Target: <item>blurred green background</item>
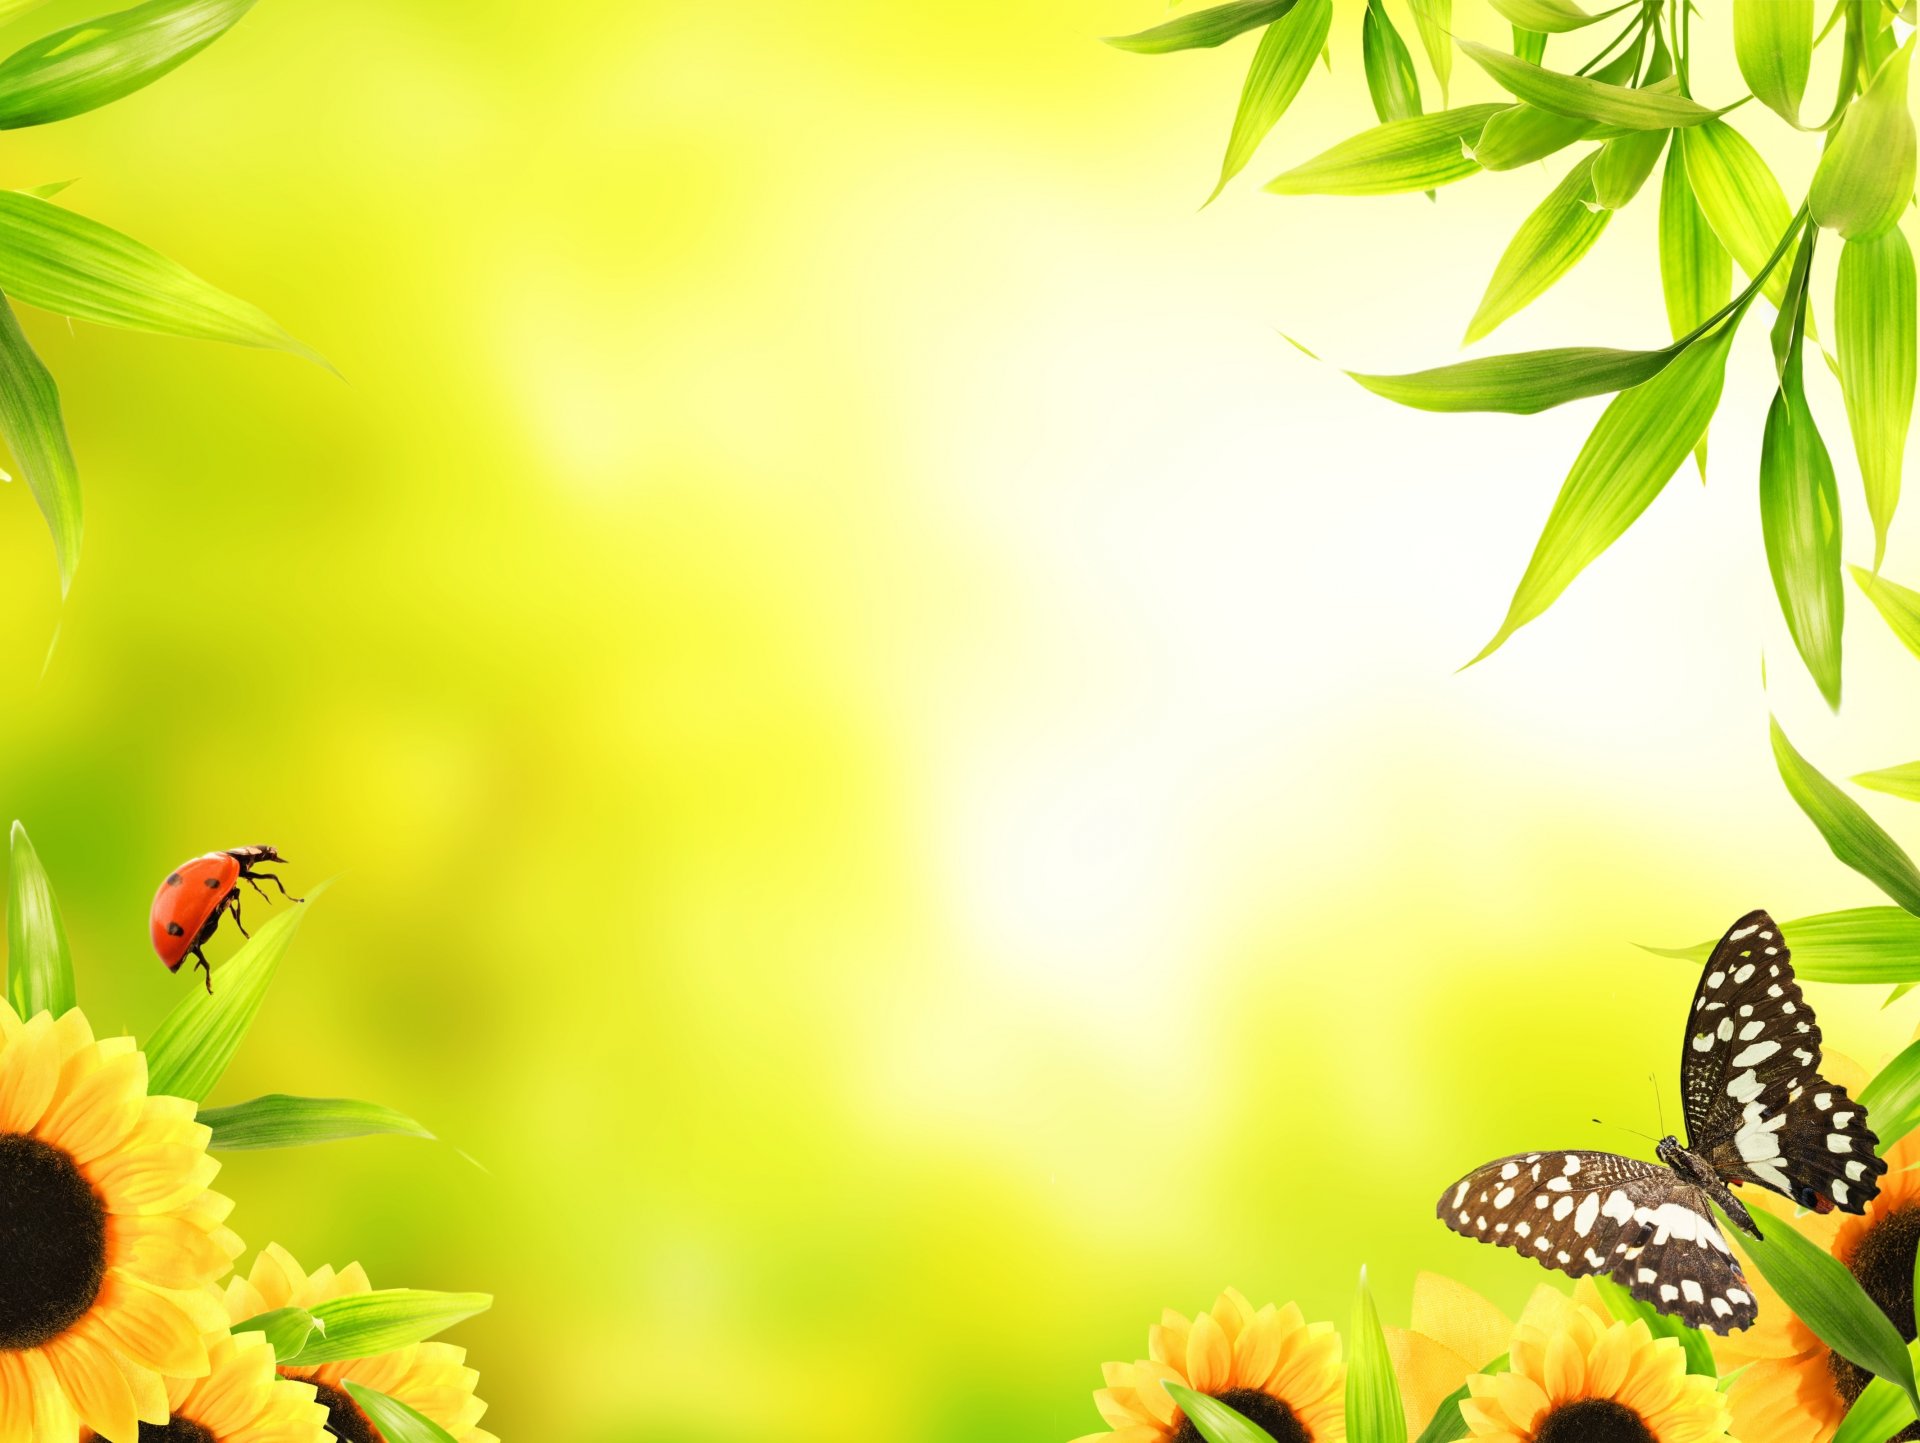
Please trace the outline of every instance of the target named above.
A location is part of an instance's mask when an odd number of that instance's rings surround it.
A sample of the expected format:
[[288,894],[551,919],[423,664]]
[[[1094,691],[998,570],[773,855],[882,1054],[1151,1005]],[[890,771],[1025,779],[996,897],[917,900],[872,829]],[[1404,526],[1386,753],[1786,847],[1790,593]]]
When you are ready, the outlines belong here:
[[[267,309],[341,368],[26,318],[63,387],[89,508],[81,572],[63,610],[44,527],[21,485],[0,494],[0,809],[25,819],[59,890],[95,1024],[145,1033],[184,987],[147,950],[147,902],[168,867],[207,848],[276,843],[298,890],[334,873],[219,1101],[271,1090],[367,1096],[419,1115],[454,1147],[381,1139],[228,1161],[239,1231],[316,1263],[360,1258],[378,1284],[491,1288],[496,1310],[462,1329],[501,1436],[606,1443],[1041,1443],[1092,1431],[1101,1360],[1137,1356],[1161,1307],[1200,1308],[1226,1283],[1342,1321],[1362,1261],[1395,1322],[1416,1268],[1442,1268],[1516,1306],[1540,1275],[1430,1221],[1440,1187],[1486,1157],[1531,1146],[1644,1146],[1588,1118],[1655,1131],[1654,1072],[1669,1116],[1689,970],[1631,946],[1699,941],[1756,904],[1784,917],[1877,899],[1830,860],[1772,775],[1767,710],[1833,775],[1912,760],[1920,670],[1856,601],[1843,722],[1790,662],[1762,560],[1752,488],[1769,372],[1762,326],[1740,340],[1708,488],[1684,474],[1632,535],[1489,665],[1452,673],[1488,636],[1597,402],[1532,419],[1396,412],[1285,345],[1281,327],[1339,361],[1389,370],[1447,360],[1500,247],[1559,171],[1491,176],[1428,201],[1277,201],[1257,181],[1367,123],[1354,4],[1340,10],[1332,58],[1239,188],[1201,214],[1250,46],[1153,61],[1095,43],[1163,17],[1159,0],[1040,0],[1024,7],[826,3],[267,3],[186,70],[102,114],[6,137],[6,185],[78,179],[61,202],[128,231]],[[1663,340],[1649,190],[1575,275],[1493,345]],[[1814,989],[1830,1041],[1869,1060],[1912,1030],[1920,1004]],[[1749,117],[1795,195],[1814,156],[1770,116]],[[22,39],[91,10],[62,2],[12,30]],[[1850,558],[1871,559],[1848,460]],[[1886,574],[1920,578],[1910,517]],[[1829,376],[1813,367],[1816,408],[1843,435]],[[1463,2],[1465,34],[1499,28]]]

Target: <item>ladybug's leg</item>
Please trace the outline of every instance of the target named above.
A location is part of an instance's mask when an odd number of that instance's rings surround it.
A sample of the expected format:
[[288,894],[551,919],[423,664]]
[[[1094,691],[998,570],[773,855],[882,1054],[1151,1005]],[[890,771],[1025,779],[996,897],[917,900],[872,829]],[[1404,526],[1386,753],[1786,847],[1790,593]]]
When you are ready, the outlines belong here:
[[228,893],[226,901],[226,906],[231,915],[236,926],[244,937],[250,938],[251,934],[247,930],[242,922],[238,892],[237,886]]
[[283,896],[294,902],[302,902],[303,898],[293,897],[287,891],[281,878],[276,874],[243,869],[241,875],[264,899],[269,896],[259,885],[258,879],[272,880],[279,889]]
[[200,948],[197,946],[192,949],[191,955],[195,957],[197,966],[203,971],[207,994],[212,995],[211,972],[208,962]]

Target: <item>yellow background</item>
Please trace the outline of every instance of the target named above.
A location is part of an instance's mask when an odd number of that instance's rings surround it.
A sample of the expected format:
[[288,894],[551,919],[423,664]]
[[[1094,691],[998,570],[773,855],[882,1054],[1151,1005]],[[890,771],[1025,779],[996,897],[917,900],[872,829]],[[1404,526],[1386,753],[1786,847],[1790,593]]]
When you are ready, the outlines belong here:
[[[614,1443],[1048,1443],[1092,1430],[1100,1361],[1137,1355],[1161,1306],[1202,1307],[1226,1283],[1342,1321],[1363,1261],[1393,1322],[1416,1268],[1443,1268],[1516,1305],[1540,1275],[1431,1221],[1439,1189],[1482,1159],[1531,1146],[1646,1146],[1589,1118],[1656,1131],[1655,1073],[1670,1124],[1687,969],[1631,945],[1699,941],[1756,904],[1785,918],[1876,898],[1828,857],[1772,774],[1767,709],[1834,775],[1911,760],[1920,668],[1854,598],[1844,722],[1830,720],[1786,647],[1761,554],[1752,493],[1769,374],[1761,323],[1740,339],[1707,489],[1685,472],[1621,545],[1489,664],[1455,675],[1491,632],[1597,401],[1533,419],[1399,412],[1285,345],[1282,329],[1339,362],[1389,370],[1448,360],[1496,254],[1561,164],[1388,201],[1278,200],[1257,182],[1366,124],[1355,5],[1341,5],[1332,60],[1238,187],[1201,213],[1250,48],[1142,59],[1095,41],[1164,18],[1156,0],[524,5],[269,1],[186,70],[110,111],[6,138],[6,184],[78,179],[61,202],[125,229],[265,308],[339,365],[345,384],[293,359],[27,319],[63,387],[87,494],[86,552],[63,610],[45,531],[22,486],[0,493],[0,809],[25,819],[57,883],[95,1023],[144,1033],[184,987],[147,950],[146,906],[168,866],[206,848],[274,842],[301,886],[332,875],[220,1100],[275,1090],[372,1097],[421,1116],[453,1146],[382,1139],[229,1161],[239,1231],[316,1263],[361,1258],[379,1284],[493,1289],[496,1311],[462,1329],[503,1437]],[[1492,345],[1662,341],[1650,187],[1574,276]],[[1915,1004],[1815,987],[1830,1041],[1869,1060],[1912,1030]],[[1843,474],[1852,560],[1871,551],[1830,377],[1809,375]],[[1798,196],[1813,150],[1752,106],[1741,114]],[[1887,574],[1920,580],[1920,543],[1904,517]],[[61,3],[12,28],[20,40],[90,10]],[[1463,0],[1462,31],[1496,38],[1489,15]],[[1493,93],[1462,59],[1455,100]]]

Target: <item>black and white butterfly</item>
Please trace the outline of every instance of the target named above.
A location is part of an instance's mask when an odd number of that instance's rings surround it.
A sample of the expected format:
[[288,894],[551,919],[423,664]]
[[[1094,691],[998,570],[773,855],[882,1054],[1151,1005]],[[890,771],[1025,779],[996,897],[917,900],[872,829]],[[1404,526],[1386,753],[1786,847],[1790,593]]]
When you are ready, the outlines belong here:
[[1729,1185],[1753,1181],[1816,1211],[1864,1212],[1886,1170],[1862,1106],[1820,1075],[1821,1032],[1795,981],[1785,940],[1766,911],[1741,917],[1714,949],[1696,990],[1683,1045],[1681,1082],[1688,1146],[1669,1135],[1655,1149],[1663,1167],[1601,1151],[1539,1152],[1499,1159],[1471,1173],[1442,1194],[1436,1213],[1449,1228],[1475,1240],[1512,1247],[1573,1278],[1603,1273],[1660,1311],[1721,1334],[1751,1326],[1757,1310],[1742,1271],[1708,1206],[1711,1200],[1748,1234],[1763,1236]]

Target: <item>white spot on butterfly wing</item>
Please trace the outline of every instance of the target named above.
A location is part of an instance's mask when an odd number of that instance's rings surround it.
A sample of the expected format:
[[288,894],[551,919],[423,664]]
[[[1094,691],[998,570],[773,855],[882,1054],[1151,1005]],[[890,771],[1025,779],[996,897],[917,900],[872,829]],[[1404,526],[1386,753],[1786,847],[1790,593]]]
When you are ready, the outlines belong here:
[[1781,1045],[1778,1041],[1768,1040],[1754,1043],[1733,1057],[1731,1065],[1737,1067],[1750,1067],[1765,1061],[1781,1050]]

